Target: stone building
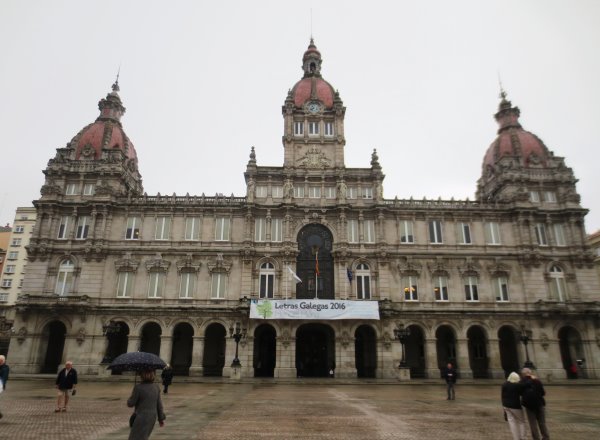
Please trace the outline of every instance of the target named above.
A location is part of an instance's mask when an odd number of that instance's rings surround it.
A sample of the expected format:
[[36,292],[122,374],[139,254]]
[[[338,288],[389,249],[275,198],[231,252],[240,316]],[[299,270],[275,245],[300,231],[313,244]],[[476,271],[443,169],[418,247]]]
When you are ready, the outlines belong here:
[[[585,209],[581,207],[573,171],[537,137],[520,126],[518,109],[503,94],[495,117],[499,125],[498,135],[486,151],[482,147],[483,164],[475,201],[383,198],[384,173],[375,150],[367,168],[345,167],[344,105],[339,93],[321,76],[321,55],[312,41],[302,58],[303,75],[283,100],[283,165],[261,166],[252,148],[244,175],[248,190],[246,196],[147,196],[143,191],[136,150],[120,123],[125,111],[117,85],[99,104],[100,117],[82,130],[48,162],[40,198],[34,202],[39,217],[28,249],[29,263],[22,294],[15,303],[14,336],[9,355],[14,372],[53,372],[69,357],[83,373],[101,374],[110,360],[123,351],[153,351],[172,364],[177,374],[214,376],[319,377],[334,373],[336,377],[397,378],[402,360],[413,378],[437,376],[448,361],[455,363],[462,377],[501,377],[531,361],[543,378],[564,378],[569,374],[596,378],[600,374],[599,283],[584,230]],[[577,373],[567,373],[581,359]]]

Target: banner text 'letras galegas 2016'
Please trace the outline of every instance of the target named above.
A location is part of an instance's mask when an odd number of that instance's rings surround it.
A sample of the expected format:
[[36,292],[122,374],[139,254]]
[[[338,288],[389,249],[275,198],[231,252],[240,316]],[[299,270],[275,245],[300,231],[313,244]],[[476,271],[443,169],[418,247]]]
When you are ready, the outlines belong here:
[[363,301],[304,299],[297,299],[293,300],[252,300],[250,308],[250,319],[313,319],[330,320],[353,319],[370,319],[379,320],[378,301]]

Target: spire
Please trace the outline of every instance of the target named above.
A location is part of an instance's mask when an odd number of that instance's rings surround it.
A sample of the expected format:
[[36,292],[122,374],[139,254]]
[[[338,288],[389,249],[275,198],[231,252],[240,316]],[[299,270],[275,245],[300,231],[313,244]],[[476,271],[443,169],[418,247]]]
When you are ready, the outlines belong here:
[[106,98],[100,100],[98,104],[100,114],[97,120],[111,120],[120,123],[121,116],[125,113],[126,109],[123,105],[118,93],[120,89],[118,81],[119,79],[119,73],[118,73],[115,81],[111,87],[112,92],[107,94]]
[[303,62],[304,78],[311,77],[321,77],[320,73],[322,60],[321,55],[314,43],[314,40],[311,35],[310,43],[308,47],[303,56]]
[[518,119],[520,115],[520,111],[518,107],[513,107],[511,101],[507,100],[507,94],[500,82],[500,94],[501,102],[499,103],[498,112],[494,116],[499,125],[498,134],[512,127],[517,128],[522,128],[520,124]]

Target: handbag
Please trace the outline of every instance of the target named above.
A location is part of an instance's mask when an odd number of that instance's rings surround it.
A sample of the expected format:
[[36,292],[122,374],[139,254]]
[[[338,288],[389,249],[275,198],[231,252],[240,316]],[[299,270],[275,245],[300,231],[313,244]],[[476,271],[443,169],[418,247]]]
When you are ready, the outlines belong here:
[[134,422],[136,417],[136,413],[135,412],[130,416],[129,423],[130,428],[133,427]]

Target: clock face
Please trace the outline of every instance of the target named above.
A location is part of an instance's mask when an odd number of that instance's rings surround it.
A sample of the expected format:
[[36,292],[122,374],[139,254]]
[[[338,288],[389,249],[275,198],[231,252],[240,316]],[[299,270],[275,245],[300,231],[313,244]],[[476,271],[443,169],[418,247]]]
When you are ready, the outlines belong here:
[[317,113],[321,110],[321,106],[320,105],[318,102],[310,102],[307,106],[308,113],[309,112],[313,114]]

